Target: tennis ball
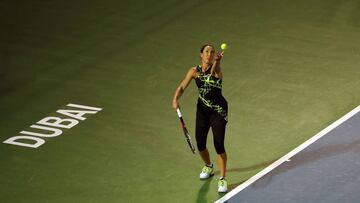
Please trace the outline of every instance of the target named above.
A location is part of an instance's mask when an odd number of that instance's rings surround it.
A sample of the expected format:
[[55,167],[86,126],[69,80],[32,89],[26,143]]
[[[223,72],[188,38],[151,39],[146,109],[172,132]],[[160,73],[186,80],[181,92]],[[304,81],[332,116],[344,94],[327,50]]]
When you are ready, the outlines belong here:
[[222,51],[223,50],[227,49],[227,44],[226,43],[222,43],[221,46]]

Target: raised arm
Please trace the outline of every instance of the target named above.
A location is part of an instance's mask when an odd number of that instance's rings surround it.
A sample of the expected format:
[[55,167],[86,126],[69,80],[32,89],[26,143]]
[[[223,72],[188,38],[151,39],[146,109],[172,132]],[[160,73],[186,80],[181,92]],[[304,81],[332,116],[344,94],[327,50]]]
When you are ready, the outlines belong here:
[[176,89],[172,102],[172,106],[176,111],[177,107],[178,109],[179,103],[178,101],[191,81],[196,75],[196,70],[193,66],[193,68],[190,68],[190,69],[187,73],[185,77],[180,84]]
[[211,75],[218,75],[220,78],[222,74],[220,67],[220,64],[221,60],[224,55],[224,51],[220,52],[222,53],[217,53],[215,59],[215,60],[211,68]]

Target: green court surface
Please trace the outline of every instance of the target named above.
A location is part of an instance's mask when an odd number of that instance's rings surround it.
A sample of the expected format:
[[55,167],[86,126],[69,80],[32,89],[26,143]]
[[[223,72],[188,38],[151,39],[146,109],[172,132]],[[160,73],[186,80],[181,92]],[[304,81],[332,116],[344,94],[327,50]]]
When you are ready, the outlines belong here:
[[[306,0],[302,1],[280,0],[258,1],[189,1],[165,0],[153,1],[5,1],[0,3],[0,107],[1,111],[0,122],[0,202],[212,202],[222,196],[217,193],[218,173],[209,181],[200,181],[198,177],[203,165],[198,154],[192,155],[183,136],[177,116],[170,105],[175,89],[189,68],[199,63],[199,48],[208,41],[218,47],[223,41],[229,45],[222,62],[223,78],[223,94],[229,104],[229,120],[226,136],[226,147],[228,155],[228,170],[227,177],[230,189],[235,187],[324,128],[359,104],[360,94],[359,68],[360,64],[360,2],[355,0]],[[1,143],[8,138],[19,135],[22,130],[32,131],[29,126],[48,116],[62,116],[55,112],[70,103],[80,104],[102,108],[97,114],[85,114],[86,119],[57,137],[44,138],[45,144],[36,149]],[[197,96],[196,84],[192,82],[181,99],[182,113],[194,140],[195,115]],[[214,162],[216,162],[211,133],[207,142]]]

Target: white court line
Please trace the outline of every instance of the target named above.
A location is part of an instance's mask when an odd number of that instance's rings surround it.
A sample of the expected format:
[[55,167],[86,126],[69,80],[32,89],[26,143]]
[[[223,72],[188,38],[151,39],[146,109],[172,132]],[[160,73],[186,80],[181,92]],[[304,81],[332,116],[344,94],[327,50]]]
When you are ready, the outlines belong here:
[[222,203],[228,200],[235,195],[256,181],[268,173],[273,170],[284,162],[288,160],[295,155],[316,141],[347,120],[356,114],[360,111],[360,105],[327,127],[299,146],[270,165],[249,179],[245,182],[238,186],[218,200],[214,203]]

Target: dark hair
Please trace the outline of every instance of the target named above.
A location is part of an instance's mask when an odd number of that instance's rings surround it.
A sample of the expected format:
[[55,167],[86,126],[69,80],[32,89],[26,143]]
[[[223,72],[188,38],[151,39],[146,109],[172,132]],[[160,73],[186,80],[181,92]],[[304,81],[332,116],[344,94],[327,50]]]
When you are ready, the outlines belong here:
[[210,44],[205,44],[201,47],[200,52],[201,54],[205,48],[205,47],[210,46],[213,48],[214,48],[214,46]]

